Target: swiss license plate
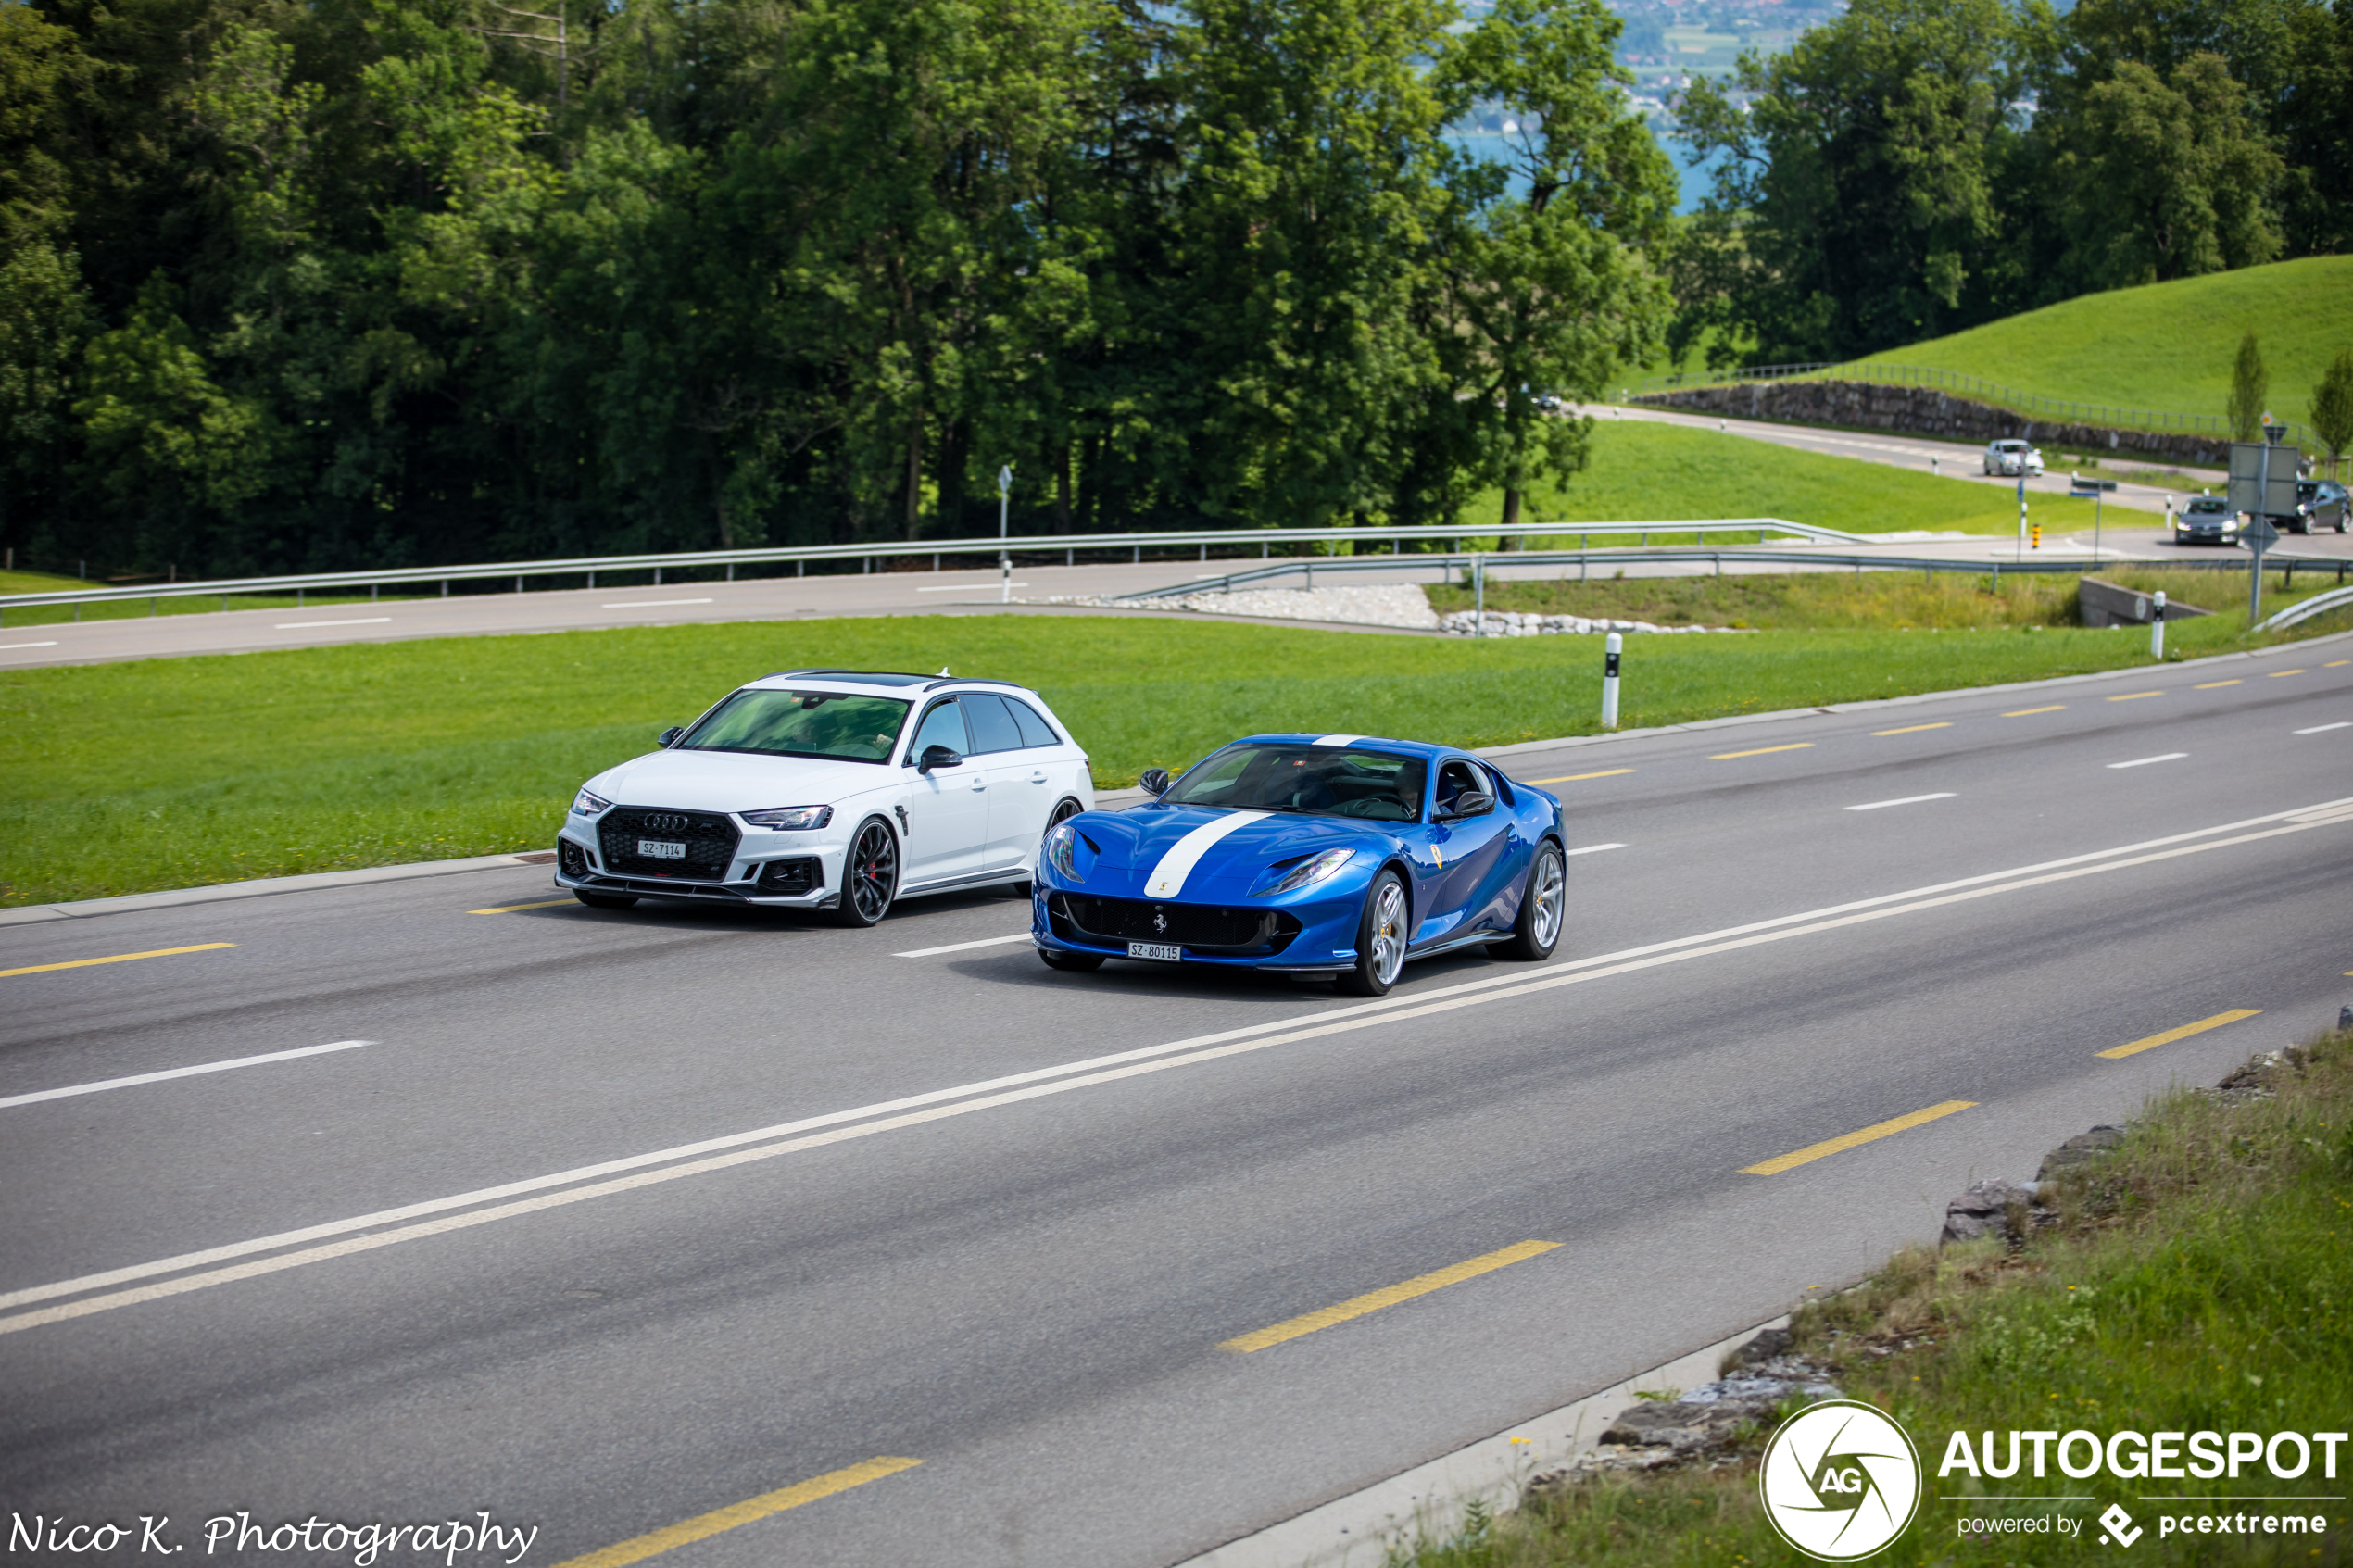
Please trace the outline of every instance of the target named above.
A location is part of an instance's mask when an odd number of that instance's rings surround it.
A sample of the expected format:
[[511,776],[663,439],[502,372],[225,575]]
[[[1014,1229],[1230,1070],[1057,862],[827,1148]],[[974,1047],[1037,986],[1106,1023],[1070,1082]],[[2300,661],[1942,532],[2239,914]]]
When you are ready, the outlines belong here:
[[1179,961],[1183,953],[1179,946],[1174,945],[1130,942],[1127,946],[1127,954],[1130,958],[1171,961]]
[[681,859],[686,859],[687,847],[685,843],[639,839],[636,850],[641,858]]

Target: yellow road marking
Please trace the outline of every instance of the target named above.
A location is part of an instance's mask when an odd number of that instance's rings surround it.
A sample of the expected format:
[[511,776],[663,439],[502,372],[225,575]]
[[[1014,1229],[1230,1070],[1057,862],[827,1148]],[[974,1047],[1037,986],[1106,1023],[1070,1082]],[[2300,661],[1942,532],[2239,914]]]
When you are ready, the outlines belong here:
[[1543,784],[1567,782],[1574,782],[1629,773],[1636,771],[1630,768],[1618,768],[1604,771],[1554,778],[1526,781],[1533,784]]
[[2292,669],[2268,672],[2268,678],[2281,678],[2288,676],[2298,675],[2309,671],[2303,669]]
[[0,970],[0,977],[72,969],[173,955],[233,947],[236,944],[217,942],[204,944]]
[[1709,759],[1732,759],[1795,749],[1809,748],[1814,743],[1792,743],[1780,746],[1712,756]]
[[571,897],[510,906],[475,909],[467,912],[486,915],[577,904],[577,900]]
[[2322,668],[2335,668],[2353,663],[2353,659],[2340,659],[2326,662]]
[[905,1458],[878,1457],[693,1518],[566,1562],[557,1568],[621,1568],[663,1552],[917,1466],[923,1461]]
[[2257,1015],[2262,1010],[2242,1009],[2228,1011],[2118,1047],[2097,1052],[2097,1056],[2105,1059],[2120,1060],[2165,1044]]
[[1560,1243],[1532,1240],[1522,1242],[1224,1342],[1219,1348],[1244,1353],[1259,1350],[1434,1291],[1553,1249]]
[[2001,714],[2004,717],[2015,717],[2029,716],[2062,710],[2066,705],[2053,705],[2045,707],[2041,707],[2020,710],[2014,710]]
[[1951,1100],[1807,1147],[1744,1169],[1744,1173],[1766,1175],[1776,1174],[1819,1159],[1898,1133],[1974,1106],[1977,1102]]
[[2162,691],[2146,691],[2108,696],[2105,699],[2111,702],[2132,700],[2165,695]]
[[1881,736],[1913,733],[1952,726],[1952,721],[1939,721],[1880,731],[1872,733],[1874,736]]
[[2239,679],[2226,680],[2201,684],[2194,688],[2198,690],[2212,689],[2235,685],[2244,683]]

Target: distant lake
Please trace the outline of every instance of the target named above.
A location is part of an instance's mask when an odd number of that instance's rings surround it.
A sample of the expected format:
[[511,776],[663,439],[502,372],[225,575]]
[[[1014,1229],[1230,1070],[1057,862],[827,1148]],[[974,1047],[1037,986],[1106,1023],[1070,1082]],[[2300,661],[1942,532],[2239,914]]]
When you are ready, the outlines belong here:
[[[1664,133],[1664,122],[1653,120],[1653,133],[1675,165],[1680,181],[1680,194],[1677,208],[1678,213],[1692,212],[1710,188],[1709,164],[1693,158],[1679,141]],[[1447,138],[1465,150],[1491,161],[1504,161],[1504,133],[1489,130],[1459,130],[1447,132]],[[1515,193],[1525,194],[1525,181],[1514,180]]]

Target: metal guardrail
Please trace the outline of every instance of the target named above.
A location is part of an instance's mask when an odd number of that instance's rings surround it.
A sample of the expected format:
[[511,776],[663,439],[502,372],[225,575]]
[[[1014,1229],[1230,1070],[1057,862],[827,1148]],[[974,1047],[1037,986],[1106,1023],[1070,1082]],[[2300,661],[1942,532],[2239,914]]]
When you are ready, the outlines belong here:
[[[1617,566],[1634,560],[1714,563],[1720,577],[1724,562],[1762,562],[1783,566],[1835,566],[1857,571],[1915,571],[1999,577],[2015,574],[2083,573],[2121,566],[2238,572],[2247,570],[2246,558],[2154,563],[2140,558],[1984,560],[1795,551],[1766,547],[1648,546],[1638,548],[1563,551],[1466,552],[1403,558],[1333,558],[1288,560],[1217,577],[1120,596],[1112,602],[1140,605],[1202,593],[1231,591],[1233,585],[1259,583],[1304,572],[1310,587],[1315,573],[1397,570],[1400,565],[1437,567],[1449,574],[1483,556],[1488,567],[1567,564]],[[2333,570],[2341,583],[2353,568],[2353,558],[2303,557],[2283,558],[2271,552],[2265,557],[2266,570],[2284,570],[2292,582],[2296,568]]]
[[593,590],[597,574],[653,571],[660,584],[661,572],[725,567],[732,582],[736,566],[791,564],[804,571],[810,562],[887,559],[1011,554],[1126,552],[1198,546],[1205,562],[1209,548],[1230,549],[1257,543],[1265,560],[1276,544],[1444,544],[1459,549],[1465,538],[1527,538],[1661,533],[1753,532],[1829,543],[1863,543],[1856,533],[1771,518],[1728,520],[1529,523],[1504,527],[1434,526],[1256,530],[1214,529],[1132,533],[1051,534],[615,556],[227,579],[0,596],[0,609],[183,597],[221,597],[289,593],[301,596],[312,591],[439,583],[446,597],[449,583],[513,579],[517,593],[532,578],[585,575]]
[[[1651,377],[1626,390],[1629,396],[1699,387],[1788,380],[1821,379],[1928,386],[1957,392],[2021,414],[2064,422],[2166,433],[2208,434],[2227,443],[2233,437],[2227,418],[2123,408],[2103,404],[2058,399],[2002,385],[1972,375],[1923,367],[1848,361],[1773,365],[1718,370],[1684,372]],[[2311,432],[2301,422],[2287,423],[2291,443],[2302,447],[2312,444]]]
[[[2255,631],[2265,632],[2283,630],[2303,621],[2334,609],[2353,605],[2353,587],[2340,587],[2283,609],[2258,624]],[[2342,582],[2344,573],[2341,568],[2339,577]]]

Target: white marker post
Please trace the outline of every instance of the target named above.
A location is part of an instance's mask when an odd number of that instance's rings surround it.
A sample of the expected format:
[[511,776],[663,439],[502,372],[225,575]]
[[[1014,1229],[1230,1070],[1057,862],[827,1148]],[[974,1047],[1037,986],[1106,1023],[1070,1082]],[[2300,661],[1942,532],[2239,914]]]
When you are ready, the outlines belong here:
[[2151,654],[2154,659],[2162,659],[2164,656],[2164,633],[2167,601],[2165,591],[2159,590],[2154,595],[2153,616],[2151,625]]
[[1612,632],[1605,638],[1605,658],[1602,706],[1602,728],[1605,731],[1617,729],[1618,721],[1620,668],[1622,635]]
[[998,478],[1000,498],[1000,603],[1010,603],[1010,556],[1003,546],[1006,539],[1010,488],[1013,477],[1010,465],[1002,465]]

